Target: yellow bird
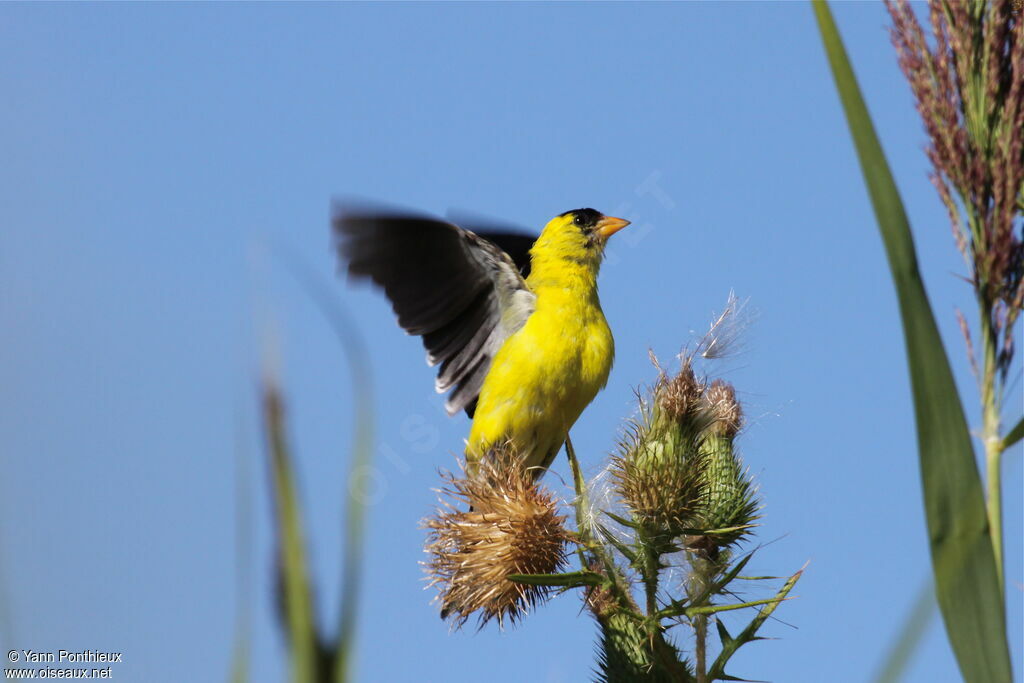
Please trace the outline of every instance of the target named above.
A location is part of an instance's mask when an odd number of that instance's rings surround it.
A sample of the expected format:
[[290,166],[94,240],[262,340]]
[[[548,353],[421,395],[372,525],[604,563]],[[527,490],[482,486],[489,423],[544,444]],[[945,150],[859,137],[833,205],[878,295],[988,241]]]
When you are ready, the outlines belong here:
[[493,447],[509,442],[537,478],[549,467],[579,416],[607,381],[614,357],[614,341],[598,300],[597,279],[607,239],[630,221],[607,216],[588,208],[569,211],[552,218],[537,239],[514,231],[464,227],[433,218],[364,208],[338,207],[333,222],[339,250],[351,278],[371,280],[384,289],[404,330],[422,336],[430,366],[441,364],[435,387],[440,392],[452,390],[445,404],[450,415],[464,409],[473,420],[465,451],[470,468]]

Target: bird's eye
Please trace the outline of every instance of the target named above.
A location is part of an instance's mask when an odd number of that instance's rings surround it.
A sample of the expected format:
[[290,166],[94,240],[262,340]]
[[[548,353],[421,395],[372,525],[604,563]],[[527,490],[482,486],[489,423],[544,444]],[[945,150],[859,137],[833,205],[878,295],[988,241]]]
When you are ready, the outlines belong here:
[[585,220],[583,216],[577,214],[574,217],[573,221],[576,226],[583,227],[585,222]]

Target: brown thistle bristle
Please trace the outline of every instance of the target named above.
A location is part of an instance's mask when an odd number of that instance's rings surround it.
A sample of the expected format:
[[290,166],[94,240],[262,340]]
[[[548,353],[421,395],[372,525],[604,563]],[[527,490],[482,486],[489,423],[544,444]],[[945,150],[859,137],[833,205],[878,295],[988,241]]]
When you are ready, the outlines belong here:
[[[619,602],[609,588],[603,584],[593,586],[588,586],[583,594],[584,603],[586,607],[593,615],[599,619],[603,618],[619,607]],[[604,573],[604,569],[600,562],[590,562],[589,569],[596,573]]]
[[704,399],[707,405],[707,409],[712,421],[709,427],[710,432],[730,437],[734,437],[742,426],[742,409],[736,398],[735,391],[732,385],[722,380],[715,380],[704,394]]
[[706,383],[694,374],[691,355],[682,357],[680,371],[671,378],[659,368],[659,379],[653,389],[653,399],[649,402],[641,400],[641,417],[628,428],[619,447],[619,455],[612,458],[609,472],[615,480],[616,490],[636,520],[646,528],[647,533],[674,535],[693,525],[696,506],[703,493],[702,459],[697,446],[710,417],[702,398]]
[[558,513],[557,502],[552,494],[535,483],[518,458],[505,454],[491,454],[480,462],[475,476],[460,479],[446,474],[447,485],[443,492],[452,500],[469,505],[471,512],[462,512],[447,503],[423,524],[430,532],[425,550],[432,557],[425,563],[431,586],[438,586],[442,617],[460,627],[475,613],[481,627],[493,618],[503,625],[505,619],[513,622],[549,593],[547,587],[520,584],[507,579],[512,574],[548,574],[558,572],[565,564],[570,536],[564,525],[566,517]]
[[[667,457],[645,457],[634,454],[630,457],[613,456],[610,470],[616,480],[618,492],[638,522],[649,529],[673,535],[693,525],[695,513],[703,495],[704,485],[701,464],[697,461],[700,457],[696,450],[687,454],[679,453],[664,454]],[[647,448],[658,449],[662,444],[648,443]]]
[[697,379],[692,367],[692,360],[689,356],[682,360],[682,366],[678,374],[670,380],[663,376],[655,388],[655,392],[660,408],[670,417],[677,420],[682,420],[694,414],[698,408],[701,395],[705,389],[703,383]]

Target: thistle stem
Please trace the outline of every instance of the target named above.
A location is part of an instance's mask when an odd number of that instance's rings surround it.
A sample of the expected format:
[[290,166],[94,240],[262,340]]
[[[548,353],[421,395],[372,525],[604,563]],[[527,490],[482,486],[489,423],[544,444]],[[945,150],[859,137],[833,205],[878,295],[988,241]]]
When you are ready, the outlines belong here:
[[[604,545],[594,532],[591,524],[589,499],[586,484],[574,449],[568,434],[566,434],[565,446],[572,473],[576,495],[574,504],[579,535],[585,546],[603,566],[609,578],[613,579],[615,586],[619,586],[617,572],[614,562],[604,550]],[[579,552],[582,569],[586,570],[590,569],[584,551]]]
[[[630,592],[628,582],[616,565],[614,560],[607,551],[603,542],[594,532],[589,511],[590,507],[586,484],[573,446],[567,432],[565,444],[566,452],[572,473],[576,495],[575,504],[576,519],[580,537],[587,550],[578,549],[578,554],[583,570],[592,570],[591,561],[599,562],[609,580],[608,588],[624,614],[639,614],[639,608]],[[661,636],[655,633],[657,643]],[[591,553],[591,559],[587,558],[587,552]]]
[[658,578],[660,567],[659,559],[656,551],[649,546],[645,548],[646,559],[645,557],[644,581],[646,596],[646,608],[648,616],[652,616],[658,611],[657,600]]
[[707,631],[707,615],[697,615],[694,623],[695,633],[695,649],[696,671],[696,679],[697,683],[707,683],[706,649]]
[[646,613],[648,617],[654,617],[658,611],[657,596],[659,577],[661,566],[659,558],[660,552],[656,540],[646,533],[642,527],[637,530],[639,548],[642,553],[642,564],[640,568],[645,591],[646,605]]
[[574,504],[577,521],[577,527],[581,538],[588,547],[592,546],[594,539],[587,512],[589,508],[589,500],[585,482],[575,452],[568,434],[566,434],[565,445],[566,452],[573,478],[575,493],[575,500]]
[[[711,562],[698,554],[693,559],[691,564],[693,572],[690,589],[690,597],[693,607],[700,607],[710,604],[710,595],[707,589],[712,571]],[[695,663],[696,683],[708,683],[706,656],[708,614],[697,614],[692,619],[695,636],[695,647],[694,651]]]

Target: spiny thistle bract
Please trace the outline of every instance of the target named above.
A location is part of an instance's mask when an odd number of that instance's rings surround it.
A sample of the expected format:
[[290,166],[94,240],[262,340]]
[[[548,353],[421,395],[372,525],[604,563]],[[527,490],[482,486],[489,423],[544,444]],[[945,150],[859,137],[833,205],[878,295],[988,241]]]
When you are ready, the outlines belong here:
[[462,511],[447,503],[423,523],[430,531],[426,551],[432,557],[426,564],[431,586],[438,586],[442,616],[460,627],[475,613],[481,627],[492,619],[514,621],[549,593],[549,587],[523,584],[508,580],[507,576],[522,574],[552,574],[564,568],[570,536],[564,525],[566,518],[559,514],[556,498],[536,483],[513,452],[506,448],[492,453],[479,464],[475,473],[464,478],[445,475],[448,485],[442,490],[454,503],[469,505],[469,511]]
[[[667,683],[671,682],[688,683],[692,682],[692,670],[682,653],[664,637],[664,631],[659,627],[652,633],[652,624],[645,624],[636,614],[624,609],[620,602],[607,586],[592,586],[584,592],[584,604],[595,618],[600,627],[601,637],[597,653],[597,665],[595,683]],[[591,570],[600,571],[599,563],[591,564]]]
[[651,400],[640,400],[640,417],[629,425],[620,446],[620,453],[612,459],[611,471],[617,483],[618,492],[638,523],[651,535],[674,536],[694,525],[704,486],[702,454],[697,446],[706,421],[700,400],[704,388],[696,378],[689,361],[685,361],[677,376],[669,380],[663,373],[657,382]]
[[742,424],[742,411],[731,385],[716,379],[702,397],[711,419],[699,446],[705,467],[705,484],[699,527],[708,531],[701,545],[713,559],[718,550],[734,544],[743,538],[756,518],[759,504],[755,497],[753,487],[733,448],[733,441]]
[[733,449],[733,440],[742,425],[742,412],[732,386],[718,379],[709,386],[694,374],[691,359],[686,357],[677,376],[669,378],[663,372],[649,401],[641,401],[641,417],[630,425],[612,466],[620,494],[632,513],[635,521],[650,535],[677,536],[688,530],[688,546],[702,549],[713,557],[719,549],[738,542],[755,519],[758,506],[752,486]]
[[622,611],[614,611],[596,618],[602,627],[595,683],[690,683],[693,679],[692,669],[677,649],[670,643],[660,638],[653,640],[647,630],[631,615]]
[[[583,590],[585,608],[594,615],[600,630],[595,678],[600,683],[700,683],[718,680],[739,680],[724,670],[731,657],[742,645],[759,639],[758,630],[801,577],[798,571],[772,597],[736,604],[734,582],[766,579],[740,576],[754,552],[737,557],[730,551],[756,520],[757,504],[750,479],[733,450],[733,440],[742,428],[742,412],[732,387],[722,381],[708,382],[693,371],[693,356],[686,356],[679,372],[672,376],[660,370],[652,391],[640,397],[640,416],[632,421],[617,453],[588,488],[574,450],[567,440],[566,449],[575,488],[576,530],[567,530],[555,496],[538,486],[509,446],[492,453],[462,478],[446,475],[446,503],[423,524],[429,529],[427,569],[431,586],[437,586],[442,616],[458,627],[476,614],[481,627],[491,620],[514,622],[552,591]],[[757,613],[743,630],[731,635],[720,622],[714,630],[717,611],[756,608]],[[683,652],[673,629],[684,625],[693,630],[693,655]],[[581,565],[578,571],[565,570],[568,548],[574,547]],[[720,641],[717,655],[708,651],[709,634],[717,630]]]

